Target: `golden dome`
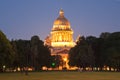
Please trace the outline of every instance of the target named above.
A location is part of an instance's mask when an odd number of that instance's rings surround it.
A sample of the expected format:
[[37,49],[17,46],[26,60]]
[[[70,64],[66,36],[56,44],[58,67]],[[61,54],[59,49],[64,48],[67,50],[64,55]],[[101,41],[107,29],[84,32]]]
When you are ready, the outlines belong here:
[[59,13],[59,17],[55,20],[53,26],[53,30],[62,30],[60,29],[65,30],[63,29],[67,30],[65,29],[70,29],[70,23],[64,16],[64,11],[61,9]]

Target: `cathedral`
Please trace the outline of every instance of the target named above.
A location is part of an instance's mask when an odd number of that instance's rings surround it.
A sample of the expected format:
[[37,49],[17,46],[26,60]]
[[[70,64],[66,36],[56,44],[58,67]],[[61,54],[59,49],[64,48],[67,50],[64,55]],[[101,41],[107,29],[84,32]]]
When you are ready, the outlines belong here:
[[52,28],[49,36],[47,36],[44,42],[44,44],[49,46],[51,51],[51,55],[57,55],[61,56],[63,62],[62,67],[64,67],[68,69],[69,68],[68,61],[68,53],[70,49],[71,48],[75,46],[75,43],[73,39],[73,30],[71,28],[70,22],[66,19],[64,15],[64,11],[62,9],[59,11],[59,15],[58,18],[54,21],[53,26]]

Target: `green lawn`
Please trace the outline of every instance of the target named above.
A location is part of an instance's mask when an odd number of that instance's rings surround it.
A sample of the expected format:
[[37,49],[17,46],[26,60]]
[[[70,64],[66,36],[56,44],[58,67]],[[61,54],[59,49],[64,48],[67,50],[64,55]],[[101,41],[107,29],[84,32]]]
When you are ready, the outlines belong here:
[[120,80],[120,72],[29,72],[29,74],[27,77],[25,74],[19,73],[0,73],[0,80]]

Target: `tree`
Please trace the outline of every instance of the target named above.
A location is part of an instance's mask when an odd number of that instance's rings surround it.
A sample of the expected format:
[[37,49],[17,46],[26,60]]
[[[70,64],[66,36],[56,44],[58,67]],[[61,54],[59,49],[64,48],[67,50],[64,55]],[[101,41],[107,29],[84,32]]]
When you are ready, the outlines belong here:
[[106,32],[102,33],[101,32],[100,38],[105,39],[107,39],[110,35],[112,33]]
[[50,55],[50,51],[48,47],[46,46],[44,46],[43,41],[40,40],[38,36],[34,36],[30,39],[32,40],[12,40],[11,43],[16,54],[15,55],[15,59],[13,65],[15,68],[20,67],[21,69],[25,67],[32,67],[36,69],[34,70],[38,70],[42,69],[43,66],[50,67],[50,60],[51,56]]
[[104,39],[104,42],[102,47],[103,47],[101,51],[101,54],[105,54],[103,55],[105,58],[104,63],[105,61],[104,65],[115,68],[118,70],[116,71],[120,71],[120,32],[113,32],[115,33],[111,33],[108,37]]
[[[104,39],[103,38],[107,38],[107,36],[106,37],[104,33],[102,33],[100,38],[97,38],[93,36],[89,36],[86,38],[87,44],[88,42],[89,46],[90,44],[93,51],[95,58],[95,62],[94,66],[100,69],[101,71],[104,65],[105,59],[104,53],[101,52],[101,51],[103,47]],[[104,37],[102,38],[101,39],[102,35],[104,35]],[[107,35],[109,34],[105,33],[107,34]]]
[[42,68],[42,66],[46,66],[49,67],[50,65],[50,59],[51,55],[50,57],[50,51],[48,47],[46,45],[45,47],[43,41],[40,40],[38,36],[33,36],[31,39],[31,49],[32,57],[33,65],[35,68],[35,70],[38,70]]
[[0,69],[4,68],[2,67],[5,66],[3,67],[8,67],[8,68],[12,66],[12,63],[14,59],[14,52],[11,45],[9,41],[6,37],[4,33],[1,31],[0,32]]
[[91,45],[88,45],[88,44],[84,37],[81,37],[81,39],[78,39],[81,41],[78,41],[76,46],[70,50],[69,55],[69,64],[72,66],[76,66],[86,68],[84,67],[89,67],[93,66],[95,61],[94,60],[93,49],[92,51]]
[[16,41],[11,41],[11,43],[14,49],[15,53],[15,59],[13,64],[15,68],[20,67],[22,68],[25,67],[31,66],[31,62],[30,49],[30,41],[28,40],[14,40]]

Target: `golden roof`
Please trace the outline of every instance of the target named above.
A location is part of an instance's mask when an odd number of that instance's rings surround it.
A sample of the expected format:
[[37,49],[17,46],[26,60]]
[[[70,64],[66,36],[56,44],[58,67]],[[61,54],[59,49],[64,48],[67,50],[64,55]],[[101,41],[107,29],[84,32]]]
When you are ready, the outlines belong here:
[[70,29],[70,23],[64,16],[64,11],[61,9],[59,12],[59,17],[55,20],[53,25],[53,29],[59,29],[61,27],[59,26],[64,26],[66,30],[67,29]]

